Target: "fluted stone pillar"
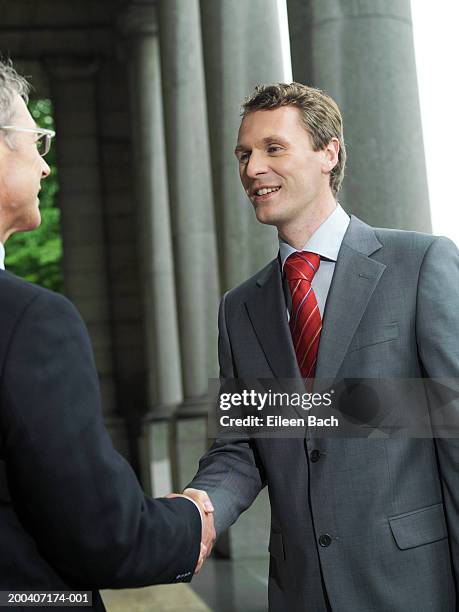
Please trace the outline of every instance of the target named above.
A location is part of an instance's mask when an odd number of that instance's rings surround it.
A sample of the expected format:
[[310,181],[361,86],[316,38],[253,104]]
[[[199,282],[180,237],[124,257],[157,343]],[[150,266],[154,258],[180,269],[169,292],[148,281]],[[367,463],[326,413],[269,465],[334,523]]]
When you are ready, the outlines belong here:
[[184,393],[186,401],[207,394],[209,376],[215,376],[218,370],[216,351],[217,340],[216,327],[219,292],[218,271],[207,121],[199,7],[198,0],[160,0],[159,5],[160,35],[170,201],[171,205],[173,245]]
[[[237,161],[234,152],[241,119],[240,112],[241,103],[257,83],[271,83],[285,80],[277,5],[276,0],[236,0],[232,2],[216,2],[212,0],[201,0],[201,9],[211,151],[214,185],[214,200],[218,229],[220,269],[223,289],[228,289],[245,280],[274,257],[278,248],[275,228],[261,224],[257,221],[251,204],[243,190],[239,177]],[[219,542],[220,552],[234,558],[267,555],[270,510],[267,493],[263,491],[252,506]]]
[[218,374],[217,351],[217,316],[219,296],[218,268],[209,148],[199,7],[199,0],[159,0],[160,43],[168,170],[178,317],[179,325],[184,402],[178,411],[176,425],[173,430],[173,479],[176,487],[181,488],[191,479],[197,468],[199,458],[207,448],[205,408],[209,377],[214,377]]
[[174,405],[182,400],[180,352],[178,334],[177,305],[174,276],[174,256],[172,242],[167,174],[158,30],[154,5],[143,4],[131,9],[129,26],[129,63],[132,118],[134,130],[134,168],[139,204],[138,222],[144,295],[145,323],[148,343],[147,361],[151,405]]
[[344,119],[345,137],[348,147],[348,163],[343,191],[339,199],[346,208],[373,225],[430,232],[431,226],[416,74],[410,6],[409,0],[307,0],[288,0],[288,9],[294,79],[326,90],[339,103]]
[[127,57],[130,82],[131,120],[134,131],[133,164],[138,204],[138,229],[144,312],[144,324],[147,344],[146,365],[148,374],[149,402],[150,411],[144,423],[142,442],[143,482],[153,495],[163,495],[172,491],[168,417],[183,398],[174,271],[174,256],[172,242],[167,174],[159,47],[159,37],[156,11],[153,3],[133,3],[123,17],[120,26],[126,37],[125,52]]
[[116,404],[111,338],[103,206],[99,160],[98,133],[96,109],[96,77],[98,66],[96,62],[83,59],[55,59],[45,63],[49,73],[57,135],[56,140],[59,186],[57,198],[61,213],[61,229],[63,245],[63,265],[65,292],[78,308],[87,326],[91,339],[101,386],[102,404],[106,423],[118,448],[127,454],[126,438],[123,423],[115,414]]
[[240,106],[244,98],[251,93],[256,84],[284,81],[284,77],[279,24],[276,0],[235,0],[231,2],[216,2],[212,0],[201,0],[204,57],[206,72],[207,96],[216,216],[218,223],[219,253],[222,289],[228,289],[243,281],[273,258],[277,250],[276,231],[268,226],[263,226],[257,221],[251,205],[239,181],[238,166],[234,153],[240,121]]

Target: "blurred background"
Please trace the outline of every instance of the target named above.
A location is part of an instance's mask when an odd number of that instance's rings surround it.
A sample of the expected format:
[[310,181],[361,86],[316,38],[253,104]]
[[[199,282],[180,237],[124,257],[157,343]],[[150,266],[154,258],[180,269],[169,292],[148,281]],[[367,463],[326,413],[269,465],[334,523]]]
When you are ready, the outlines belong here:
[[[41,190],[42,226],[33,233],[14,236],[8,241],[6,267],[18,275],[65,294],[79,307],[91,335],[100,379],[105,421],[117,448],[129,459],[147,491],[156,497],[182,489],[193,476],[207,444],[208,379],[218,377],[216,312],[222,293],[250,276],[277,254],[274,229],[258,225],[240,184],[234,153],[241,101],[259,83],[295,80],[324,89],[337,101],[343,114],[348,154],[346,177],[339,200],[344,208],[372,225],[445,234],[459,243],[458,205],[452,187],[459,127],[455,118],[457,37],[454,31],[459,11],[454,1],[388,0],[99,0],[0,0],[0,50],[34,85],[29,108],[39,125],[56,129],[58,135],[47,159],[53,171]],[[263,493],[232,529],[220,538],[213,558],[191,586],[181,585],[104,594],[108,610],[202,610],[255,612],[267,609],[268,541],[270,517],[267,495]]]

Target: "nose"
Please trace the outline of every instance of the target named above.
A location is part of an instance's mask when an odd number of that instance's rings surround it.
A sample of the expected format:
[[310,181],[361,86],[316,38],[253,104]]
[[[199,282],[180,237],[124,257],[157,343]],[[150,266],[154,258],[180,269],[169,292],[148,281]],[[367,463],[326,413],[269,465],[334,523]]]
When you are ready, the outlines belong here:
[[51,171],[49,166],[43,157],[42,159],[41,157],[42,166],[42,170],[41,174],[42,178],[43,179],[49,176]]
[[245,167],[247,177],[254,179],[259,176],[268,172],[268,168],[265,156],[260,152],[252,151],[249,161]]

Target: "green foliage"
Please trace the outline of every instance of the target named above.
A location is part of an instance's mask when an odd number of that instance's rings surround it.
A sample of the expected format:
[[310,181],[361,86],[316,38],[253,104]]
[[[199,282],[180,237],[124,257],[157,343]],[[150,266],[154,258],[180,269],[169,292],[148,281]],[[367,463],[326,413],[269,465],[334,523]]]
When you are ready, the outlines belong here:
[[[39,196],[42,221],[40,227],[33,231],[18,233],[9,238],[6,247],[6,268],[11,272],[21,277],[55,291],[63,292],[63,277],[61,264],[62,258],[62,244],[60,234],[60,212],[55,203],[55,196],[58,190],[58,184],[55,149],[53,143],[46,159],[51,169],[51,174],[46,180],[42,181],[42,188]],[[53,129],[54,123],[52,113],[52,105],[50,99],[42,99],[29,101],[29,109],[37,124],[41,127]]]

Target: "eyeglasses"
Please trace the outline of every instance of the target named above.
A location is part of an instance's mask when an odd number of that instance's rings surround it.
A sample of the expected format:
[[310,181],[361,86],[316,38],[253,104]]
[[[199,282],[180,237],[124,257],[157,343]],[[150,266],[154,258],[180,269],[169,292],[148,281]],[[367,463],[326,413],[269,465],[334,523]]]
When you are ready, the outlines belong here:
[[31,128],[19,127],[7,125],[0,125],[0,130],[9,131],[17,131],[22,132],[35,133],[39,135],[36,141],[37,150],[42,157],[46,155],[49,152],[52,138],[55,136],[55,132],[53,130],[42,128]]

